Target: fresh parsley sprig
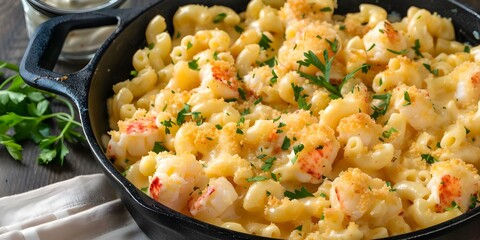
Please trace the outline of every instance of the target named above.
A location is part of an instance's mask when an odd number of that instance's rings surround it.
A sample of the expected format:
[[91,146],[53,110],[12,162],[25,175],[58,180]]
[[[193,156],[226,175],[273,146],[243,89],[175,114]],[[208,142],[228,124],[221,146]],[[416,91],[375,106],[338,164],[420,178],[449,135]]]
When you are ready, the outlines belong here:
[[[0,62],[0,69],[8,69],[16,73],[14,75],[4,80],[0,85],[0,145],[4,146],[11,157],[16,160],[22,160],[22,143],[29,140],[38,145],[40,152],[37,160],[39,164],[47,164],[56,163],[63,165],[65,157],[69,152],[65,142],[75,143],[86,140],[80,130],[81,124],[74,119],[74,109],[71,103],[62,97],[33,88],[26,84],[18,73],[18,66],[5,62]],[[53,112],[51,108],[51,102],[58,103],[68,108],[68,112]],[[56,129],[52,126],[58,126],[59,134],[54,133]]]

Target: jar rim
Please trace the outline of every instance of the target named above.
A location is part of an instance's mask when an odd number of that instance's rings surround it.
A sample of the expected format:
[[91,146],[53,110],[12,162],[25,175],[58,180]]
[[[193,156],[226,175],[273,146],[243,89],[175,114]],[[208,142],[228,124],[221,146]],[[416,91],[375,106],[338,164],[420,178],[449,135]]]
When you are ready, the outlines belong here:
[[105,3],[91,8],[85,9],[67,9],[57,8],[48,4],[41,0],[26,0],[26,2],[30,4],[34,9],[45,15],[49,17],[53,17],[58,16],[69,14],[75,14],[95,11],[110,8],[117,8],[126,0],[109,0],[109,1]]

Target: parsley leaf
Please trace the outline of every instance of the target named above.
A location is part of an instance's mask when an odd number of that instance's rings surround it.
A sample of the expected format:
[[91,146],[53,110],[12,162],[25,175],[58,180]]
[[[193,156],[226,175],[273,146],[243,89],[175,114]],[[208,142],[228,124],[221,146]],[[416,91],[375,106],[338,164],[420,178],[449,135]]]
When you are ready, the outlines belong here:
[[394,128],[393,127],[388,130],[383,132],[382,135],[384,138],[389,138],[393,132],[399,132]]
[[291,140],[287,137],[285,135],[285,137],[282,143],[281,149],[284,150],[284,151],[289,149],[291,142]]
[[409,51],[406,49],[404,49],[400,51],[396,51],[391,49],[386,48],[388,49],[386,50],[394,54],[399,55],[403,55],[407,53]]
[[439,70],[437,69],[432,69],[430,65],[425,63],[422,65],[431,73],[436,76],[440,75],[439,74]]
[[299,199],[309,197],[313,197],[314,195],[308,191],[305,187],[301,187],[301,189],[300,190],[296,189],[295,188],[294,192],[288,191],[288,190],[284,192],[284,195],[290,199],[290,200],[295,199]]
[[[304,53],[305,59],[297,61],[299,67],[302,66],[308,67],[312,65],[319,69],[323,75],[313,76],[298,70],[299,75],[309,80],[313,84],[320,86],[326,89],[330,92],[330,97],[333,99],[341,98],[342,96],[338,86],[335,86],[330,83],[330,74],[331,68],[333,61],[333,57],[328,59],[328,51],[324,49],[323,53],[323,57],[325,61],[325,64],[321,62],[319,58],[311,51]],[[332,46],[336,45],[333,41]]]
[[372,105],[372,109],[374,110],[374,113],[370,116],[374,119],[376,119],[381,116],[385,115],[385,114],[390,103],[391,95],[391,93],[385,93],[387,94],[373,95],[373,99],[376,99],[381,101],[381,103],[377,105]]
[[269,171],[273,165],[276,160],[276,157],[271,157],[265,160],[265,164],[261,167],[262,171]]
[[[86,141],[80,130],[81,124],[75,120],[75,116],[74,109],[71,103],[62,97],[33,88],[26,84],[18,73],[18,68],[16,65],[4,62],[0,62],[0,69],[8,69],[16,73],[4,80],[0,85],[0,145],[4,146],[11,157],[16,160],[22,160],[22,142],[30,140],[37,144],[40,152],[36,161],[40,164],[45,164],[56,163],[63,165],[64,160],[69,151],[66,145],[67,142],[73,143]],[[65,112],[52,112],[51,105],[52,102],[58,103],[68,109],[69,113]],[[52,126],[57,126],[59,133],[51,134],[54,129]]]
[[226,13],[220,13],[214,17],[213,22],[214,23],[218,23],[223,22],[224,18],[225,19],[227,15]]
[[272,43],[272,39],[271,41],[266,35],[262,33],[261,39],[260,39],[259,43],[258,43],[261,48],[265,50],[270,48],[270,43]]
[[421,156],[422,160],[426,161],[428,164],[432,164],[439,161],[437,160],[439,159],[437,159],[431,155],[429,154],[421,154]]
[[244,31],[244,30],[240,25],[236,25],[235,24],[234,29],[237,33],[243,33]]
[[192,107],[188,104],[184,104],[184,107],[178,112],[177,117],[176,124],[179,126],[185,122],[185,117],[190,113],[190,109]]
[[199,70],[198,60],[200,59],[195,59],[189,62],[188,63],[189,68],[193,70]]
[[246,178],[246,181],[249,182],[263,181],[268,179],[268,177],[262,176],[256,176],[254,177]]
[[411,105],[411,101],[408,91],[406,91],[404,92],[404,96],[405,104],[404,102],[403,106],[407,106]]
[[415,40],[415,44],[412,48],[414,51],[416,55],[417,56],[421,58],[423,58],[424,57],[420,51],[420,43],[419,39],[417,39]]
[[162,142],[155,142],[154,146],[152,151],[158,154],[159,153],[164,151],[168,152],[168,150],[165,146],[164,147]]

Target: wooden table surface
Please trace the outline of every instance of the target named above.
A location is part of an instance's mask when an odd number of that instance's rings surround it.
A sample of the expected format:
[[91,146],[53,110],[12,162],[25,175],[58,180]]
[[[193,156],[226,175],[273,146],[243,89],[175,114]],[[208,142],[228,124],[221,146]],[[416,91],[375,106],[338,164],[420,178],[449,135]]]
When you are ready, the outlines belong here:
[[[47,185],[56,182],[85,174],[100,173],[101,170],[87,146],[70,146],[70,153],[67,157],[63,166],[48,166],[38,165],[36,161],[38,150],[33,144],[27,142],[23,156],[23,161],[15,161],[11,159],[4,148],[0,146],[0,197],[20,193]],[[28,42],[22,5],[20,0],[3,1],[0,5],[0,39],[0,61],[7,61],[18,65],[23,55]],[[480,0],[458,0],[468,4],[478,11],[480,11]],[[143,4],[146,0],[132,0],[135,5]],[[71,66],[65,65],[59,65],[58,69],[70,69]]]

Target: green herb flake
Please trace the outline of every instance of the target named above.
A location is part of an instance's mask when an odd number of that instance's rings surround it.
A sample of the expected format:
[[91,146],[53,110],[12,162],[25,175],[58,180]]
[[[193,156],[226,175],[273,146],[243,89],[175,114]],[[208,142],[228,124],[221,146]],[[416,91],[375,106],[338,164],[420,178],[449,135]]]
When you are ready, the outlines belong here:
[[236,25],[235,24],[234,29],[237,33],[241,33],[240,34],[244,32],[244,30],[240,25]]
[[425,58],[424,57],[420,51],[420,47],[421,48],[419,39],[417,39],[415,40],[415,44],[412,48],[414,51],[416,55],[417,56],[421,58]]
[[[312,65],[319,69],[322,74],[318,75],[311,75],[298,70],[299,75],[309,80],[311,84],[315,84],[324,88],[330,92],[330,97],[333,99],[341,98],[342,96],[340,92],[339,86],[332,85],[330,82],[330,74],[333,61],[333,57],[331,58],[328,57],[328,51],[324,49],[323,53],[323,57],[325,61],[325,64],[321,62],[319,58],[311,51],[305,52],[304,55],[305,59],[297,61],[299,65],[299,70],[301,66],[310,67],[308,66]],[[335,47],[336,49],[336,38],[331,44],[332,52]]]
[[277,160],[276,157],[271,157],[265,160],[265,164],[261,167],[262,171],[264,171],[265,172],[270,170],[276,160]]
[[162,142],[155,142],[154,146],[152,150],[154,152],[158,154],[158,153],[162,152],[166,151],[164,152],[168,152],[168,149],[164,146]]
[[141,191],[145,193],[148,193],[149,187],[144,187],[140,189],[142,190]]
[[389,138],[393,132],[398,132],[395,128],[391,127],[390,129],[383,132],[382,135],[384,138]]
[[289,149],[291,142],[291,141],[286,135],[282,143],[281,149],[284,150],[284,151]]
[[188,42],[187,45],[187,50],[188,50],[193,46],[191,42]]
[[177,117],[176,123],[178,126],[182,125],[185,121],[186,116],[190,113],[190,108],[192,107],[188,104],[184,104],[184,107],[178,112]]
[[445,210],[450,211],[454,209],[458,209],[459,207],[459,205],[454,201],[451,202],[451,207],[446,208]]
[[134,70],[130,71],[130,75],[133,77],[137,77],[138,76],[138,72],[139,71]]
[[268,177],[262,176],[256,176],[254,177],[246,178],[247,183],[248,182],[252,182],[263,181],[268,179]]
[[223,22],[224,20],[227,16],[227,14],[225,13],[220,13],[214,17],[213,22],[213,23],[217,24]]
[[405,91],[404,94],[404,98],[405,104],[404,102],[403,106],[407,106],[411,105],[411,101],[408,91]]
[[399,55],[404,55],[409,51],[406,49],[404,49],[400,51],[396,51],[391,49],[386,48],[388,49],[386,50],[394,54]]
[[324,193],[320,193],[320,195],[319,196],[326,199],[327,197],[328,196]]
[[466,44],[463,51],[467,53],[470,53],[471,49],[471,47],[467,45]]
[[385,94],[373,95],[373,99],[376,99],[381,101],[381,103],[377,105],[372,105],[372,109],[374,110],[374,113],[370,116],[374,119],[376,119],[381,116],[385,115],[386,112],[390,103],[391,97],[391,93],[387,93]]
[[270,48],[270,44],[272,43],[272,39],[271,41],[266,35],[262,33],[261,39],[260,39],[259,43],[258,43],[261,48],[262,49],[266,50]]
[[398,189],[392,187],[391,182],[387,181],[386,184],[389,189],[390,192],[394,192]]
[[439,74],[439,70],[437,69],[432,69],[430,65],[425,63],[422,65],[431,73],[436,76],[440,75]]
[[372,50],[376,45],[374,42],[369,48],[367,51],[368,52]]
[[272,78],[270,80],[270,86],[274,85],[277,81],[278,79],[278,77],[273,68],[271,72],[272,74]]
[[309,197],[313,197],[315,196],[304,187],[300,187],[302,188],[300,190],[296,189],[295,188],[294,192],[288,191],[288,190],[284,192],[284,195],[290,199],[290,200],[295,199],[299,199]]
[[480,202],[476,194],[472,194],[470,197],[470,203],[469,208],[470,210],[475,208],[478,202],[479,204]]
[[295,230],[302,231],[303,225],[299,225],[301,226],[297,226],[295,229]]
[[217,124],[215,125],[216,129],[221,130],[222,130],[222,126],[219,124]]
[[238,92],[240,96],[240,97],[242,100],[246,100],[246,93],[244,89],[240,88],[238,88]]
[[255,100],[254,105],[257,105],[263,101],[263,99],[264,98],[260,97],[259,98]]
[[325,8],[321,8],[320,11],[323,12],[331,12],[332,10],[332,8],[328,7],[323,7]]
[[427,162],[427,163],[431,165],[432,164],[439,161],[437,160],[439,159],[437,159],[431,155],[429,154],[421,154],[422,161],[423,160]]
[[190,69],[195,70],[201,70],[199,69],[198,60],[200,59],[195,59],[193,60],[188,62],[188,65]]

